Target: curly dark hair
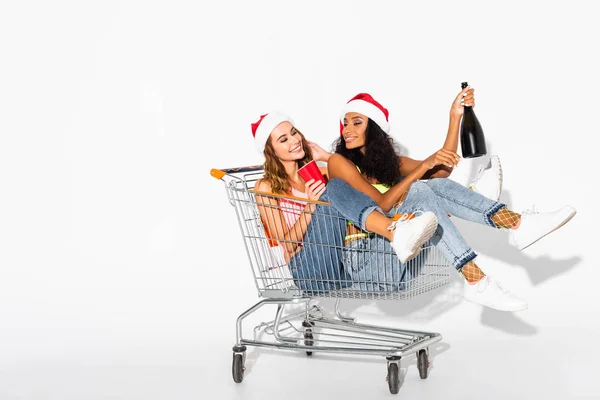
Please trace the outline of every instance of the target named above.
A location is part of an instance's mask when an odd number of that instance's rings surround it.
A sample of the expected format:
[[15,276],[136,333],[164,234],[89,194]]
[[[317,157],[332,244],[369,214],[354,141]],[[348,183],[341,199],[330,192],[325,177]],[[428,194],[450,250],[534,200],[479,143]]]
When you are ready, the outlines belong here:
[[383,131],[378,124],[369,118],[366,129],[365,147],[367,152],[363,155],[360,149],[354,149],[348,150],[342,135],[333,144],[334,151],[354,163],[359,168],[361,172],[371,179],[376,179],[378,183],[391,187],[399,180],[400,176],[399,166],[400,166],[399,155],[396,150],[394,143],[393,138]]

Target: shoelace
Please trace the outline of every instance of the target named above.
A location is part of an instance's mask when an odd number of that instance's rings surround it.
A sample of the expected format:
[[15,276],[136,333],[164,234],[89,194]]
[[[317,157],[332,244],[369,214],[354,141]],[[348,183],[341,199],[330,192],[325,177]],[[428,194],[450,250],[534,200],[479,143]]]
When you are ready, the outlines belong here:
[[478,181],[482,178],[483,174],[486,169],[490,168],[491,164],[491,162],[489,159],[487,164],[481,164],[477,166],[477,172],[473,175],[472,176],[471,180],[467,176],[467,181],[465,186],[468,187],[475,186]]
[[487,168],[487,166],[485,165],[481,165],[478,167],[478,171],[473,180],[471,183],[471,185],[475,185],[482,177],[484,172]]
[[501,292],[506,293],[507,291],[498,281],[494,280],[488,276],[486,275],[478,285],[477,289],[479,293],[481,293],[485,291],[492,283],[493,282],[495,286],[501,290]]
[[539,212],[536,205],[535,204],[529,209],[527,209],[522,212],[521,215],[524,216],[530,215],[539,214]]
[[[403,214],[402,215],[398,220],[393,221],[389,227],[387,227],[388,232],[389,231],[393,231],[395,230],[397,225],[408,222],[408,221],[413,219],[417,217],[419,212],[421,214],[425,213],[421,210],[416,210],[411,213],[407,213]],[[411,214],[414,214],[414,217],[410,217]]]

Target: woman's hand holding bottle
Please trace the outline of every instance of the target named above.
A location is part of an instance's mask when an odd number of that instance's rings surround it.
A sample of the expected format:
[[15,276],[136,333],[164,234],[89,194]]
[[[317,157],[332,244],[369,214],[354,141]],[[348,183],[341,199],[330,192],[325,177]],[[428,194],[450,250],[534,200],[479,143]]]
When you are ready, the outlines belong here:
[[468,86],[460,92],[454,100],[452,104],[450,114],[459,117],[464,114],[464,106],[469,106],[474,107],[475,105],[474,93],[474,89]]

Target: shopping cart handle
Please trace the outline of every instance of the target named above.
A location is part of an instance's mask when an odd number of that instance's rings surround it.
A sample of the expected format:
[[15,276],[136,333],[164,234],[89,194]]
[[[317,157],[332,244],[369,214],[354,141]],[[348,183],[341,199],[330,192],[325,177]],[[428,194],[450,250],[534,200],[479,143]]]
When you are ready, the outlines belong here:
[[222,171],[223,170],[215,169],[214,168],[210,170],[210,175],[217,179],[222,179],[225,174],[226,176],[226,172]]
[[262,171],[264,167],[261,165],[254,166],[250,166],[233,168],[221,169],[211,169],[210,174],[217,179],[221,180],[225,174],[231,174],[247,172]]

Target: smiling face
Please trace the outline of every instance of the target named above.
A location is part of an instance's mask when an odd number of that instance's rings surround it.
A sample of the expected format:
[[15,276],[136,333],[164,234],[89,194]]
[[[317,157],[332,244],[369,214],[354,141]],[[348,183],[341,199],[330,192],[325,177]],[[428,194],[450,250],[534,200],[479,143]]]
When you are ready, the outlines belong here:
[[288,161],[297,161],[303,159],[305,156],[305,152],[303,146],[303,135],[293,127],[292,124],[286,121],[278,125],[271,133],[269,141],[270,140],[276,156],[283,162]]
[[345,115],[343,122],[343,128],[342,134],[347,149],[363,148],[366,144],[366,129],[368,122],[368,117],[362,114],[354,112],[350,112]]

